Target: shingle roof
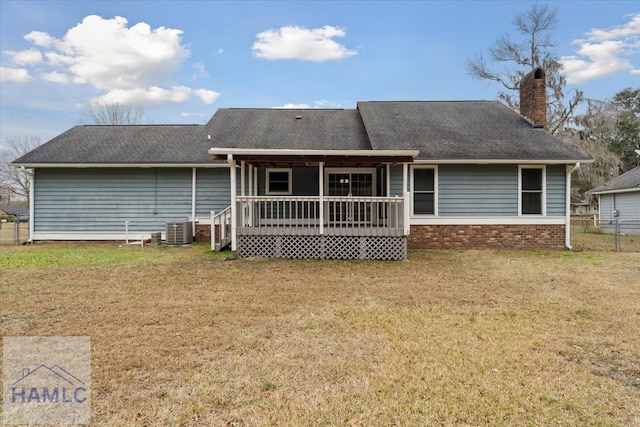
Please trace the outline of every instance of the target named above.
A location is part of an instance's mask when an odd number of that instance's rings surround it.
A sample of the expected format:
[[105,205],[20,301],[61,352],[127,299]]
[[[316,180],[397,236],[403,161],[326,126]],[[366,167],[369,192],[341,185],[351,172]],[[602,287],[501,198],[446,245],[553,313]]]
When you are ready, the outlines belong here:
[[207,133],[202,125],[91,125],[87,126],[77,126],[56,137],[45,144],[14,161],[17,164],[183,164],[211,163],[211,157],[207,154],[212,142],[207,139]]
[[418,159],[445,160],[584,161],[589,159],[541,129],[535,129],[521,119],[519,115],[496,101],[431,101],[427,102],[360,102],[357,109],[219,109],[206,125],[155,125],[77,126],[56,137],[42,146],[14,161],[16,165],[77,164],[97,165],[120,164],[205,164],[213,162],[207,151],[212,147],[223,148],[345,150],[421,150]]
[[0,212],[3,212],[9,215],[20,216],[28,215],[29,213],[29,209],[20,207],[4,205],[0,205]]
[[359,112],[353,109],[219,109],[206,126],[211,137],[215,147],[269,149],[370,150],[371,146]]
[[585,161],[588,157],[576,151],[542,129],[535,129],[512,110],[497,101],[421,101],[409,102],[376,101],[372,102],[359,102],[358,107],[374,149],[420,149],[418,159],[451,160],[550,160]]
[[613,192],[621,190],[631,190],[636,189],[640,192],[640,165],[612,179],[609,183],[591,190],[591,192],[595,194],[605,192]]

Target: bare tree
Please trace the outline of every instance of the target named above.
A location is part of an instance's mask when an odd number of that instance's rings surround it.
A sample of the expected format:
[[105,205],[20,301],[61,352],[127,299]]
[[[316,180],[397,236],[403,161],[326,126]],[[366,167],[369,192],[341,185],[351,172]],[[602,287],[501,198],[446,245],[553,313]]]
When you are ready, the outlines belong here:
[[81,120],[81,124],[106,125],[129,125],[141,123],[144,113],[141,108],[117,103],[111,103],[103,101],[96,101],[85,106]]
[[25,199],[28,203],[30,186],[32,175],[30,171],[15,167],[9,164],[14,160],[31,151],[41,145],[41,140],[37,137],[12,137],[8,138],[2,148],[0,166],[0,186],[12,194],[16,195],[18,199]]
[[473,59],[467,61],[467,72],[474,77],[497,82],[501,87],[498,93],[498,98],[515,110],[519,112],[519,88],[522,77],[535,68],[540,66],[545,70],[547,81],[547,100],[549,131],[554,134],[560,131],[571,121],[575,108],[583,99],[583,92],[575,90],[569,100],[565,101],[566,78],[561,74],[562,65],[553,53],[554,44],[551,35],[558,21],[556,9],[552,9],[547,5],[534,4],[529,10],[514,17],[512,24],[522,38],[517,42],[507,35],[500,37],[493,46],[488,49],[489,58],[493,66],[497,64],[509,64],[505,71],[500,72],[490,66],[482,52]]

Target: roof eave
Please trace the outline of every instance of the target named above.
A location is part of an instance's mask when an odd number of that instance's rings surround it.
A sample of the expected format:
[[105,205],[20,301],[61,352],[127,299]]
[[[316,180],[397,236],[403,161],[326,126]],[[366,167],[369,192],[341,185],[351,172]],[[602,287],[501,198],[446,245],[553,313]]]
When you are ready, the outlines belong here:
[[577,164],[575,163],[586,164],[591,163],[595,160],[589,159],[585,160],[581,159],[507,159],[417,159],[413,162],[417,164],[423,163],[434,164],[536,164],[534,165],[543,164]]
[[193,168],[198,167],[203,168],[217,168],[221,167],[225,168],[229,167],[227,163],[12,163],[11,165],[15,167],[22,167],[31,169],[40,168],[174,168],[183,167]]

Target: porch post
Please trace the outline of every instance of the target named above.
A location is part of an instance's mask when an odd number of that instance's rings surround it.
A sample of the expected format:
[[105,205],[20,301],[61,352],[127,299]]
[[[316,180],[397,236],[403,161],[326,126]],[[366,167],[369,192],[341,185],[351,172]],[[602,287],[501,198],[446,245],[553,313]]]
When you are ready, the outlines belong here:
[[240,166],[241,174],[241,196],[245,197],[245,161],[241,161],[240,163],[241,167]]
[[324,235],[324,162],[320,161],[319,164],[319,229],[320,235]]
[[236,195],[237,191],[236,187],[237,179],[236,164],[233,158],[233,154],[227,154],[227,160],[229,165],[230,171],[230,184],[231,214],[231,248],[234,253],[237,249],[236,237],[237,229],[237,216]]
[[253,190],[253,170],[254,168],[252,164],[249,164],[249,172],[248,176],[249,184],[249,196],[253,196],[254,195]]
[[387,197],[391,197],[390,190],[391,192],[391,182],[390,184],[391,176],[391,166],[392,165],[388,164],[386,166],[386,195]]
[[408,189],[408,172],[409,168],[407,163],[403,163],[403,188],[404,206],[403,210],[404,216],[403,218],[404,234],[408,235],[410,231],[410,227],[409,223],[410,219],[410,195]]

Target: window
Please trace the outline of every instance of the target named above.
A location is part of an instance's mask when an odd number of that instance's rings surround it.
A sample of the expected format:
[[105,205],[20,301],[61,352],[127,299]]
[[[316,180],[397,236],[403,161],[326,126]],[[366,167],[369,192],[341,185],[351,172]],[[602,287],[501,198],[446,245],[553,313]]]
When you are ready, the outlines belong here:
[[427,168],[423,167],[414,167],[413,170],[411,186],[413,199],[413,215],[436,215],[436,170],[432,167]]
[[545,184],[544,186],[545,171],[543,167],[536,167],[526,168],[522,167],[520,170],[520,192],[521,198],[520,211],[522,215],[544,215],[545,208],[544,204],[545,196]]
[[291,180],[292,170],[290,169],[266,169],[266,194],[279,194],[283,195],[288,194],[292,194],[292,184]]

